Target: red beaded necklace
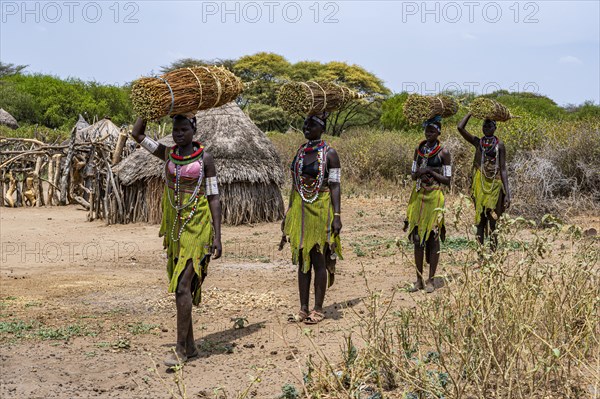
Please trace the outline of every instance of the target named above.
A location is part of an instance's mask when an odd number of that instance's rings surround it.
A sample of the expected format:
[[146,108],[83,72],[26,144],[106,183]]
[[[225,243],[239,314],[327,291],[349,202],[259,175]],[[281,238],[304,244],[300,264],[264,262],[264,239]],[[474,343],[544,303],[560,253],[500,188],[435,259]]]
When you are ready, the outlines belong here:
[[[436,142],[436,146],[432,149],[430,149],[426,146],[427,142],[427,140],[423,140],[419,145],[417,151],[417,152],[420,157],[428,159],[436,155],[441,151],[442,147],[439,141]],[[429,149],[427,150],[429,151],[424,151],[425,148]]]
[[203,153],[204,147],[199,142],[193,141],[193,145],[198,148],[192,154],[184,156],[179,155],[179,149],[177,145],[173,146],[170,151],[169,156],[170,160],[175,164],[180,165],[185,165],[190,163],[194,161]]

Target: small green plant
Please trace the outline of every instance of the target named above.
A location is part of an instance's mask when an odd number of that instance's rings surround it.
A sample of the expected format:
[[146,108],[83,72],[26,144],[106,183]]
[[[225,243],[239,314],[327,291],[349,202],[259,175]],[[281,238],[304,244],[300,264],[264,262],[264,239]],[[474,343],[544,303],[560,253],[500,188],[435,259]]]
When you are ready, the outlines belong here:
[[36,335],[40,338],[46,340],[68,340],[75,336],[79,336],[84,335],[85,331],[85,327],[77,324],[69,325],[65,327],[41,327],[36,331]]
[[15,319],[11,321],[4,321],[0,322],[0,333],[13,334],[16,338],[20,338],[24,336],[26,332],[32,330],[33,324],[29,322],[23,322],[25,321]]
[[110,346],[114,349],[117,350],[125,350],[130,349],[131,345],[129,340],[124,338],[123,338],[118,339],[118,340],[111,342]]
[[288,384],[283,385],[281,389],[282,389],[282,393],[277,397],[280,399],[296,399],[300,398],[300,394],[297,390],[295,386],[292,384],[286,383]]
[[132,323],[128,324],[128,330],[131,334],[138,335],[153,333],[157,332],[156,331],[159,327],[159,325],[155,324],[149,324],[142,322],[135,322],[137,323]]
[[366,256],[366,254],[361,247],[357,244],[355,244],[354,247],[354,252],[358,257],[362,257]]

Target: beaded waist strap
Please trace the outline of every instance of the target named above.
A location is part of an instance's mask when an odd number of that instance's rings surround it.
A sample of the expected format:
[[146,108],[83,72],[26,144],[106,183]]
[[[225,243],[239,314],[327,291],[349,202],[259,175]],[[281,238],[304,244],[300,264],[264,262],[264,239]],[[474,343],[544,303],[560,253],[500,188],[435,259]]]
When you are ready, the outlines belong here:
[[[182,179],[179,183],[179,191],[186,193],[191,194],[196,190],[197,180],[191,181],[186,181]],[[167,180],[167,187],[171,190],[175,190],[175,181],[174,176],[171,180],[170,176]],[[205,195],[205,188],[203,183],[202,185],[198,190],[198,195]]]

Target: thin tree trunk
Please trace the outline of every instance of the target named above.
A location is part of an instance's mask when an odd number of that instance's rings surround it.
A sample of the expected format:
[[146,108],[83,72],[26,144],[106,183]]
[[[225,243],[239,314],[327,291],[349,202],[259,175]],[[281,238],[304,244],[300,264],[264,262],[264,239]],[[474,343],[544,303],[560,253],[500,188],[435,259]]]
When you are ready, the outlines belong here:
[[119,135],[119,137],[115,148],[113,153],[112,164],[113,165],[119,163],[122,157],[122,152],[127,140],[127,134],[126,132],[122,130]]
[[74,148],[76,136],[77,127],[74,127],[71,132],[71,137],[68,151],[66,159],[66,163],[65,170],[63,171],[60,188],[60,205],[67,205],[68,186],[69,176],[70,176],[72,160],[74,155]]
[[59,193],[60,189],[57,188],[59,183],[59,180],[61,173],[60,174],[61,168],[61,160],[63,155],[61,154],[55,154],[53,157],[55,163],[55,167],[54,174],[52,177],[52,180],[54,184],[53,195],[52,201],[56,204],[59,205]]
[[43,159],[40,155],[36,159],[35,168],[33,174],[33,190],[35,198],[35,206],[40,208],[43,204],[43,191],[39,189],[41,188],[40,177],[39,179]]
[[49,157],[48,170],[48,182],[50,183],[48,188],[47,197],[47,205],[51,206],[53,205],[54,187],[53,182],[54,184],[54,169],[55,161],[54,156]]

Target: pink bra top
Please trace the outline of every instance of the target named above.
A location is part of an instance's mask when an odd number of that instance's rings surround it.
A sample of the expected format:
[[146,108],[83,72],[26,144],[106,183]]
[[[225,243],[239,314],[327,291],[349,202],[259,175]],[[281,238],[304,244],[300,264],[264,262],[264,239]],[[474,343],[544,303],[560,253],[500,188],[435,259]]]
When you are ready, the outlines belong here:
[[[200,161],[196,161],[198,162],[193,162],[189,164],[181,166],[180,173],[181,173],[180,177],[191,179],[198,179],[198,178],[202,172],[202,166]],[[175,176],[175,169],[176,165],[168,159],[167,163],[167,167],[169,175]]]

